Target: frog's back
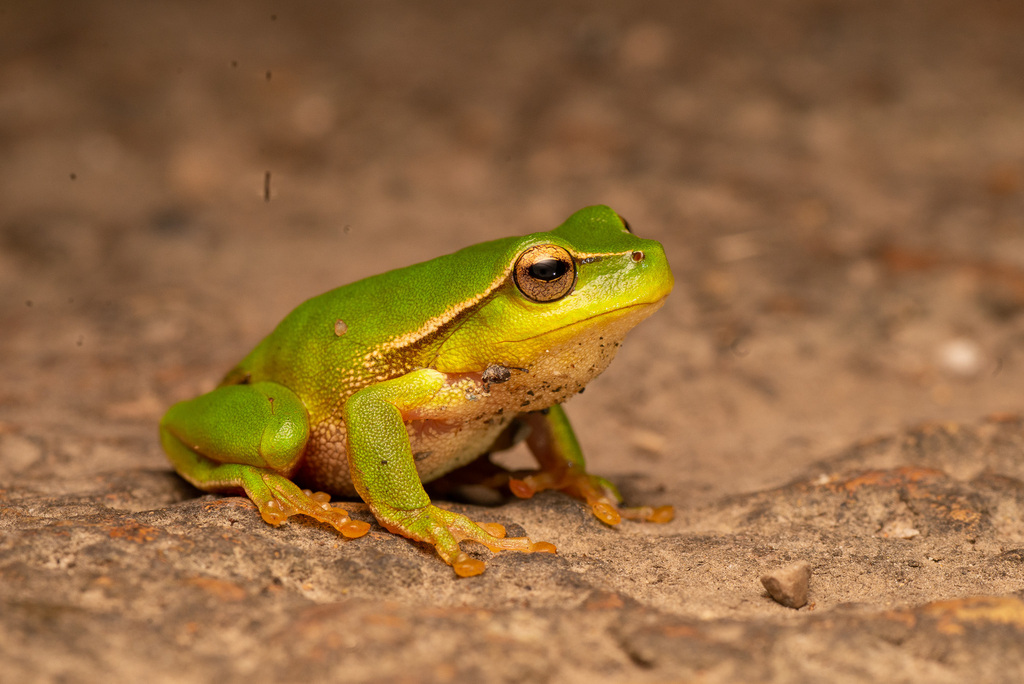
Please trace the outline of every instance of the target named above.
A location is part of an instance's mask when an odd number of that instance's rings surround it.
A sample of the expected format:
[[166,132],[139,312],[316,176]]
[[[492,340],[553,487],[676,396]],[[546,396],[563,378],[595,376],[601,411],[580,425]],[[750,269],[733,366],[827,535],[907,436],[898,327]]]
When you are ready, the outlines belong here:
[[296,307],[228,376],[226,383],[271,380],[292,389],[303,399],[315,420],[330,414],[353,392],[366,385],[402,375],[408,371],[430,365],[433,351],[442,340],[446,330],[505,273],[500,256],[522,238],[508,238],[472,247],[425,262],[373,276],[319,295]]

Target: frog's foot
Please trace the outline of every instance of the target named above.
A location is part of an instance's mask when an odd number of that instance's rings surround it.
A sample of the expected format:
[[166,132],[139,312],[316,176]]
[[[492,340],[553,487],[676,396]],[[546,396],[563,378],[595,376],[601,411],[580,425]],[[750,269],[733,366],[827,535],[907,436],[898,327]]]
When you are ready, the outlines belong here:
[[305,515],[332,526],[347,538],[356,538],[365,535],[370,527],[370,523],[351,519],[345,510],[330,505],[330,497],[327,493],[300,489],[288,479],[281,475],[256,468],[248,468],[242,478],[242,485],[248,496],[256,505],[264,521],[275,526],[279,525],[294,515]]
[[557,470],[542,470],[534,471],[521,478],[512,478],[509,482],[510,491],[519,498],[529,498],[538,492],[550,489],[558,490],[585,501],[599,520],[609,525],[617,525],[624,519],[661,523],[670,522],[674,517],[674,509],[671,505],[655,507],[646,506],[638,507],[620,507],[621,497],[614,485],[604,478],[589,474],[570,463]]
[[391,532],[433,545],[443,560],[453,567],[456,574],[463,578],[478,575],[485,571],[485,563],[470,557],[460,549],[460,542],[466,540],[477,542],[494,552],[510,550],[528,553],[539,552],[556,553],[555,545],[547,542],[533,542],[528,537],[506,538],[504,526],[496,523],[475,523],[464,515],[439,508],[431,504],[418,509],[400,510],[385,506],[372,506],[379,523]]

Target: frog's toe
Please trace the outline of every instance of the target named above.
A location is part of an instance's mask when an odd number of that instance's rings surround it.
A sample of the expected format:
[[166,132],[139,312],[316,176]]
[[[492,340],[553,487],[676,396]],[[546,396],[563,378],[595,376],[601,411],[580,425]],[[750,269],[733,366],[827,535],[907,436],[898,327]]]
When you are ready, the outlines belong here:
[[288,479],[278,474],[258,470],[254,475],[245,479],[245,490],[256,505],[264,521],[275,526],[284,522],[290,517],[296,515],[305,515],[332,526],[347,538],[356,538],[364,535],[369,531],[370,523],[351,519],[346,510],[330,505],[330,497],[327,493],[300,489]]
[[555,489],[566,493],[587,503],[595,517],[605,524],[613,526],[619,524],[623,518],[631,520],[664,523],[671,521],[674,517],[674,508],[670,506],[650,507],[620,507],[621,496],[616,488],[605,478],[589,474],[576,468],[569,467],[559,472],[544,470],[534,472],[521,478],[513,478],[509,483],[512,493],[521,498],[528,498],[541,491],[548,489]]
[[620,498],[616,489],[606,480],[598,476],[593,476],[581,470],[569,467],[559,471],[543,470],[531,472],[520,478],[512,478],[509,483],[510,489],[515,496],[528,499],[538,492],[550,489],[558,490],[584,501],[590,506],[595,517],[609,525],[617,525],[621,520],[618,505]]
[[472,577],[483,573],[486,568],[486,564],[482,561],[470,557],[462,551],[451,564],[452,568],[459,577]]
[[674,507],[670,505],[653,507],[651,506],[629,507],[619,508],[618,511],[622,518],[639,521],[658,523],[666,523],[671,522],[674,518]]
[[535,542],[527,537],[506,537],[505,527],[496,523],[476,523],[464,515],[430,505],[409,511],[377,507],[374,512],[383,526],[389,530],[415,540],[432,544],[445,562],[452,566],[457,575],[464,577],[475,576],[485,571],[485,562],[469,557],[460,547],[461,541],[473,541],[483,545],[493,552],[512,550],[528,553],[539,552],[556,553],[555,545],[547,542]]

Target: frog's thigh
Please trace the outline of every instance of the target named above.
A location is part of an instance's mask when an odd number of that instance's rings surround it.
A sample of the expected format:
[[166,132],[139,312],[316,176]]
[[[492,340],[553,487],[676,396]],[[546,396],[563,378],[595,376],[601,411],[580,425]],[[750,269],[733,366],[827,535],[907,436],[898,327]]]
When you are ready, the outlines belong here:
[[178,471],[198,487],[210,490],[242,485],[238,481],[224,483],[221,479],[237,469],[219,469],[217,464],[236,464],[268,469],[276,473],[287,474],[294,470],[304,450],[309,434],[309,419],[304,405],[294,392],[277,383],[263,382],[249,385],[222,386],[200,397],[173,405],[161,422],[161,436],[164,447]]
[[293,515],[305,515],[334,526],[346,537],[359,537],[369,529],[368,523],[350,519],[345,510],[330,506],[328,495],[302,491],[287,478],[300,461],[309,436],[309,422],[306,410],[298,396],[279,384],[266,382],[222,387],[195,399],[177,404],[168,411],[161,423],[161,438],[164,448],[178,472],[198,488],[210,491],[243,490],[256,505],[265,521],[277,525]]

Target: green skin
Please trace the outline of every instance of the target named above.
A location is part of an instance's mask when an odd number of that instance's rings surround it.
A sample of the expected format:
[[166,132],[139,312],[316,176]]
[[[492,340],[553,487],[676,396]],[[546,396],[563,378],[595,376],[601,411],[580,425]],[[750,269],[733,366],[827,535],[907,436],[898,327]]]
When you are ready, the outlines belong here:
[[[449,255],[355,282],[304,302],[288,316],[212,392],[172,406],[160,424],[162,445],[179,473],[198,488],[214,492],[245,491],[268,523],[279,524],[292,515],[303,514],[331,524],[347,537],[362,536],[369,526],[328,503],[330,494],[362,497],[380,524],[391,531],[430,544],[462,577],[481,573],[485,565],[461,552],[460,540],[475,540],[493,550],[554,551],[552,544],[505,536],[501,525],[480,523],[433,505],[422,486],[485,454],[508,447],[524,435],[541,468],[508,483],[519,497],[552,487],[586,500],[600,519],[614,525],[621,515],[661,521],[671,514],[669,509],[619,509],[619,496],[608,482],[589,473],[561,404],[607,367],[626,332],[657,309],[672,289],[673,278],[660,243],[635,237],[618,215],[604,205],[581,209],[555,230],[481,243]],[[294,483],[329,492],[313,494]]]

